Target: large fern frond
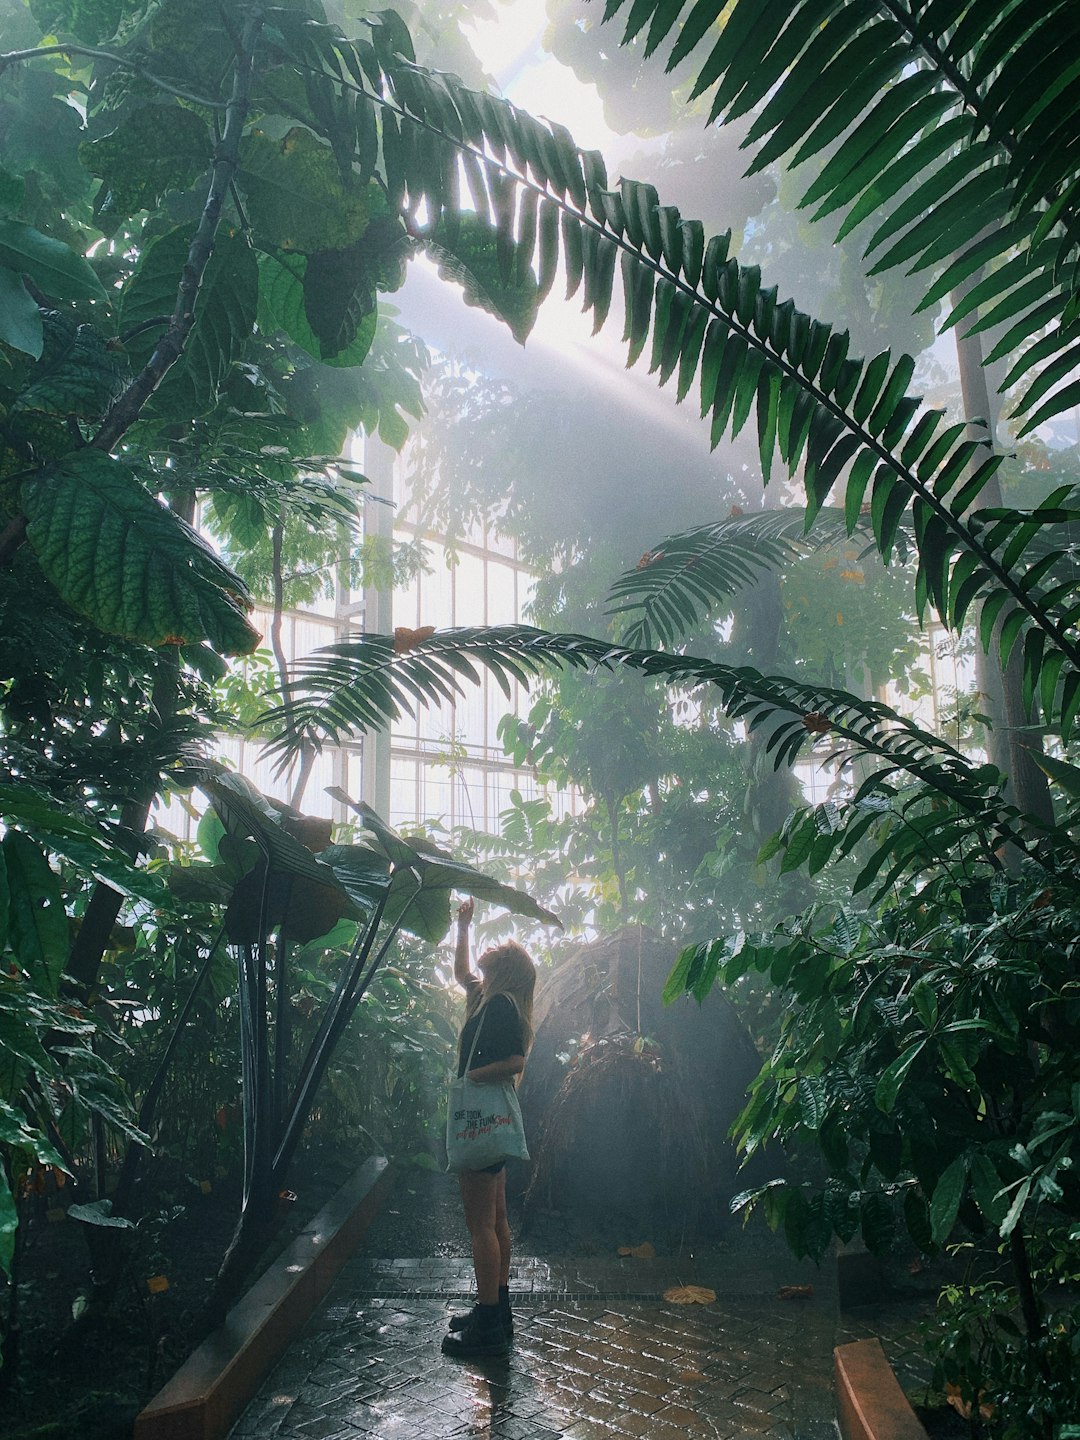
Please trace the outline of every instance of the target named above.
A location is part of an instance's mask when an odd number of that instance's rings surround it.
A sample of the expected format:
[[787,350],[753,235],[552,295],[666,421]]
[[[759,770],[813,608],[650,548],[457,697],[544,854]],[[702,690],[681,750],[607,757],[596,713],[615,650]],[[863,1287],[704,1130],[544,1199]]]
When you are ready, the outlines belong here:
[[645,553],[636,567],[620,576],[609,589],[609,614],[633,616],[621,638],[628,647],[673,646],[739,592],[799,556],[836,542],[848,534],[842,510],[820,511],[815,529],[808,535],[805,510],[790,508],[749,514],[733,513],[726,519],[665,537],[655,548]]
[[[646,56],[668,44],[668,69],[701,54],[693,95],[712,93],[710,123],[754,114],[744,144],[757,147],[748,174],[786,156],[790,168],[825,153],[829,158],[801,199],[816,219],[842,211],[841,238],[864,221],[877,220],[865,253],[876,258],[872,274],[899,265],[934,276],[923,305],[935,303],[966,282],[978,282],[945,321],[952,325],[980,308],[976,331],[1012,322],[995,354],[1027,346],[1004,383],[1012,384],[1038,363],[1042,371],[1016,407],[1029,429],[1080,401],[1080,299],[1077,245],[1080,239],[1080,15],[1073,0],[799,0],[780,8],[768,0],[634,0],[624,24],[623,44],[642,37]],[[630,0],[607,0],[605,21],[625,11]]]
[[701,224],[660,203],[654,187],[626,180],[611,188],[601,155],[577,149],[567,130],[414,64],[403,28],[385,12],[366,40],[348,41],[333,27],[306,22],[291,39],[302,62],[366,99],[355,106],[357,154],[370,157],[369,125],[375,125],[386,187],[392,200],[433,231],[468,202],[494,225],[503,279],[520,266],[536,264],[540,296],[548,293],[562,267],[568,297],[580,294],[597,330],[607,321],[620,270],[628,364],[647,351],[661,385],[677,374],[678,400],[697,382],[702,416],[709,416],[713,443],[740,430],[754,415],[765,476],[777,452],[790,473],[802,472],[811,520],[842,479],[848,526],[865,514],[883,558],[889,560],[901,520],[909,516],[920,558],[919,604],[933,603],[947,625],[958,629],[976,600],[983,606],[985,645],[998,625],[1003,662],[1022,637],[1026,687],[1067,735],[1080,708],[1080,607],[1072,593],[1046,579],[1052,566],[1030,560],[1035,536],[1050,534],[1067,517],[1060,492],[1032,514],[1001,516],[989,527],[967,515],[1001,462],[997,455],[979,464],[980,443],[908,394],[915,361],[884,352],[867,361],[850,356],[848,335],[810,317],[728,253],[730,235],[706,238]]
[[766,748],[776,767],[792,763],[819,739],[829,746],[821,761],[845,763],[857,756],[876,758],[875,785],[901,771],[941,792],[976,815],[985,813],[987,790],[998,778],[992,767],[975,768],[957,749],[883,704],[861,700],[841,690],[760,674],[757,670],[652,650],[630,649],[581,635],[553,633],[525,626],[448,629],[428,636],[364,636],[321,649],[300,663],[298,677],[285,689],[286,702],[265,717],[280,733],[267,749],[287,765],[305,746],[317,748],[368,728],[379,728],[419,707],[455,700],[486,671],[509,698],[513,680],[527,686],[547,672],[561,669],[630,670],[679,688],[709,687],[729,716],[767,734]]

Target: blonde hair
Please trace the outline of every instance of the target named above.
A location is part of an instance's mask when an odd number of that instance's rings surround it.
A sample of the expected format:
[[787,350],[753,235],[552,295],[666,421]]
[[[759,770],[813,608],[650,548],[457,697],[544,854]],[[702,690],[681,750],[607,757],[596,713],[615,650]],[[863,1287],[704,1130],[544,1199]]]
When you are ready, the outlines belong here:
[[506,940],[485,953],[485,973],[482,983],[471,986],[467,1001],[466,1018],[471,1018],[481,1006],[497,994],[505,995],[515,1007],[521,1021],[523,1034],[523,1053],[527,1055],[533,1043],[534,1034],[532,1022],[536,979],[536,967],[528,952],[515,940]]

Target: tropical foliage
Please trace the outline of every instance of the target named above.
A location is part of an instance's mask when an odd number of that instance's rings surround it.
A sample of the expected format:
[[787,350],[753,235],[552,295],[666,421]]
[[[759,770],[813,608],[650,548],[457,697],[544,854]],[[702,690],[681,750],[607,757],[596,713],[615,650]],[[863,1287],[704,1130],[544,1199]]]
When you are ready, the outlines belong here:
[[[625,354],[698,405],[713,444],[753,423],[765,480],[777,461],[806,492],[799,528],[820,523],[834,493],[846,535],[861,529],[887,563],[911,546],[918,607],[958,633],[969,622],[1017,682],[1023,715],[1067,743],[1080,710],[1073,490],[1064,484],[1023,510],[1001,505],[989,415],[951,419],[910,393],[916,361],[905,354],[855,358],[847,332],[807,313],[649,185],[618,180],[562,127],[417,62],[409,31],[391,10],[339,27],[318,7],[56,3],[5,14],[0,157],[0,580],[4,619],[5,905],[13,963],[4,1033],[16,1062],[6,1078],[4,1144],[19,1165],[70,1163],[55,1141],[63,1117],[140,1136],[86,1013],[63,1010],[61,984],[85,1007],[119,942],[114,929],[126,896],[161,901],[139,858],[153,797],[208,773],[199,751],[220,714],[206,683],[258,644],[250,589],[192,525],[203,502],[232,555],[258,536],[280,614],[286,522],[356,536],[363,479],[339,460],[351,425],[403,443],[424,356],[378,309],[419,253],[522,340],[557,283],[604,327],[620,276]],[[683,690],[703,686],[782,766],[815,746],[860,767],[845,810],[794,816],[776,843],[785,869],[818,868],[875,835],[858,887],[882,892],[822,948],[814,919],[751,952],[801,1003],[790,1023],[800,1072],[763,1075],[743,1136],[806,1134],[835,1168],[830,1201],[767,1197],[802,1249],[859,1218],[873,1239],[890,1187],[906,1189],[939,1244],[963,1215],[1009,1244],[1031,1343],[1041,1334],[1016,1244],[1043,1204],[1070,1211],[1065,1135],[1074,1124],[1070,915],[1071,832],[1036,827],[1000,796],[1001,775],[884,705],[837,689],[653,648],[676,643],[796,537],[787,518],[657,541],[649,563],[617,584],[612,603],[640,614],[629,644],[520,628],[345,642],[316,659],[286,689],[276,746],[286,759],[423,702],[452,697],[485,666],[505,686],[556,665],[639,673]],[[1070,7],[1019,0],[799,0],[778,24],[767,0],[634,0],[623,42],[692,66],[714,121],[748,116],[754,168],[816,161],[803,203],[865,241],[878,272],[906,266],[923,279],[925,308],[954,296],[946,323],[991,333],[1022,435],[1076,404],[1079,127]],[[448,890],[488,884],[445,854],[402,841],[366,814],[375,840],[314,856],[292,830],[304,823],[214,773],[207,783],[223,827],[204,866],[237,950],[248,1217],[254,1217],[298,1139],[318,1079],[387,941],[413,910],[433,935],[448,915]],[[321,887],[359,929],[304,1056],[289,1057],[289,942],[318,938],[292,906],[302,885]],[[941,1109],[941,1147],[929,1158],[870,1143],[850,1174],[821,1131],[886,1132],[902,1106],[915,1117]],[[704,947],[679,979],[699,992],[743,955]],[[1021,1022],[1011,1008],[1045,967],[1047,1013]],[[818,1082],[831,1064],[860,1080],[838,1113]],[[980,1116],[1004,1110],[1006,1080],[1027,1098],[990,1136]],[[3,1184],[0,1260],[10,1248],[14,1211]],[[120,680],[123,699],[101,724],[101,699]],[[884,994],[888,1023],[860,1029]],[[815,1016],[827,1025],[827,1048],[806,1038]],[[219,942],[210,937],[197,962],[212,972]],[[40,818],[59,801],[71,825]]]
[[[1068,1265],[1060,1221],[1076,1214],[1068,1180],[1076,1125],[1072,1040],[1038,1012],[1025,1030],[1032,984],[1067,1028],[1075,979],[1070,930],[1066,879],[1076,864],[1071,832],[1019,813],[1001,798],[1002,777],[878,704],[690,657],[520,629],[445,633],[397,647],[373,637],[335,647],[311,662],[279,717],[284,752],[454,694],[484,666],[507,687],[549,665],[629,667],[682,688],[706,682],[783,765],[819,738],[835,761],[860,763],[846,803],[795,814],[760,859],[780,852],[785,873],[862,853],[854,894],[871,896],[860,913],[807,914],[786,933],[742,945],[725,939],[685,953],[671,993],[763,972],[793,1000],[787,1031],[759,1080],[739,1132],[748,1151],[770,1138],[820,1147],[831,1177],[816,1196],[781,1184],[757,1197],[801,1252],[819,1252],[833,1233],[885,1243],[895,1200],[905,1198],[908,1230],[924,1249],[945,1243],[959,1224],[1000,1238],[1013,1269],[999,1305],[1021,1304],[1024,1341],[982,1376],[956,1358],[972,1354],[972,1330],[953,1328],[943,1353],[946,1372],[977,1402],[980,1384],[998,1385],[1001,1433],[1046,1432],[1068,1370],[1072,1328],[1055,1317],[1053,1346],[1030,1255],[1055,1234],[1057,1259]],[[594,156],[571,157],[557,129],[506,115],[493,143],[486,107],[448,79],[435,86],[414,73],[397,91],[399,135],[412,117],[441,125],[470,156],[462,165],[475,204],[495,216],[507,258],[536,250],[541,293],[561,269],[599,328],[607,319],[619,259],[629,364],[647,352],[662,385],[676,375],[679,400],[697,383],[714,444],[755,418],[764,476],[776,455],[806,489],[805,516],[726,522],[661,541],[612,591],[614,610],[636,615],[633,642],[678,644],[811,525],[841,483],[846,533],[863,524],[886,562],[908,536],[917,564],[917,604],[959,634],[973,618],[979,640],[1018,681],[1022,712],[1068,740],[1079,708],[1072,489],[1065,484],[1025,511],[1001,505],[992,430],[972,411],[955,424],[908,393],[915,361],[882,353],[868,363],[848,356],[849,341],[778,293],[646,185],[611,186]],[[1021,436],[1075,402],[1076,107],[1050,101],[1067,90],[1073,62],[1054,9],[1024,5],[796,5],[779,26],[759,1],[632,6],[624,39],[649,54],[670,39],[673,66],[708,44],[694,93],[711,92],[711,119],[751,114],[756,170],[795,149],[795,162],[824,157],[803,200],[821,216],[843,211],[842,235],[863,228],[878,270],[906,264],[925,277],[924,308],[954,295],[944,324],[993,333],[992,361],[1005,357]],[[506,173],[519,180],[517,212],[506,198]],[[444,200],[424,181],[423,200],[437,214]],[[991,1304],[971,1323],[1005,1325]]]

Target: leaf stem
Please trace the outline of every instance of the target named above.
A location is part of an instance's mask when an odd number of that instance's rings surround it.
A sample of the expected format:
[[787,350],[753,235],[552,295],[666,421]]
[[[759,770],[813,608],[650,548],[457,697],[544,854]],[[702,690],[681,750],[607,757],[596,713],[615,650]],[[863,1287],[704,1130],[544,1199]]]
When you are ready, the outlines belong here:
[[109,411],[91,444],[96,448],[109,452],[137,419],[141,409],[182,354],[194,323],[196,301],[214,245],[225,198],[231,187],[239,162],[239,147],[248,113],[254,77],[254,52],[264,18],[256,14],[245,25],[242,50],[234,68],[232,89],[226,109],[226,125],[214,158],[213,173],[200,221],[192,241],[180,280],[175,308],[167,329],[146,364]]
[[34,59],[57,55],[73,56],[110,62],[139,76],[166,92],[204,108],[222,111],[227,109],[226,102],[219,101],[187,91],[151,73],[141,65],[116,52],[72,43],[59,43],[0,54],[0,75],[12,65]]

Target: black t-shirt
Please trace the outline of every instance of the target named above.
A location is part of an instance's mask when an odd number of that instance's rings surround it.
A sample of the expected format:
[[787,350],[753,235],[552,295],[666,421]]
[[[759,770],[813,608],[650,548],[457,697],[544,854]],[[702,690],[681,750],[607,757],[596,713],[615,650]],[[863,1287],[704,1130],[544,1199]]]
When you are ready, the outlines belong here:
[[496,993],[466,1023],[460,1036],[458,1056],[458,1076],[464,1076],[476,1030],[483,1016],[483,1024],[470,1069],[474,1069],[524,1053],[524,1039],[522,1023],[516,1008],[508,996]]

